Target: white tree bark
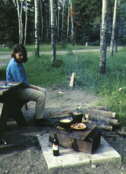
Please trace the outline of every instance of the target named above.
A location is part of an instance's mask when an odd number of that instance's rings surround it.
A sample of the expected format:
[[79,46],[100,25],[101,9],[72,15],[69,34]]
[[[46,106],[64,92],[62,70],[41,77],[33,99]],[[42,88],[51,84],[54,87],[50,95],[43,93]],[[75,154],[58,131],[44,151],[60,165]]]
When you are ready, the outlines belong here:
[[67,40],[69,37],[69,33],[70,21],[70,10],[69,1],[68,3],[68,7],[67,20]]
[[113,56],[115,43],[115,36],[116,24],[117,10],[117,6],[118,0],[115,0],[114,4],[113,17],[112,31],[111,37],[110,48],[110,55]]
[[50,15],[51,29],[51,38],[52,52],[52,64],[55,63],[56,59],[56,47],[55,32],[55,24],[54,9],[54,0],[50,0]]
[[21,2],[18,0],[16,0],[16,5],[17,11],[18,21],[19,35],[19,43],[22,44],[23,42],[23,29],[22,16],[22,10],[23,4],[22,0]]
[[57,27],[58,35],[58,39],[60,39],[60,7],[58,7],[58,11],[57,22]]
[[104,74],[106,71],[106,57],[107,49],[106,40],[107,24],[107,14],[108,0],[102,0],[102,19],[101,24],[100,39],[100,59],[99,63],[100,73]]
[[71,41],[74,45],[74,20],[73,11],[73,7],[72,0],[70,0],[70,5],[71,17],[70,15],[71,19]]
[[27,27],[28,15],[28,11],[27,0],[25,0],[25,22],[24,35],[24,46],[26,44],[27,34]]
[[34,0],[35,12],[35,55],[38,56],[39,56],[39,0]]
[[12,0],[12,1],[16,8],[16,0]]

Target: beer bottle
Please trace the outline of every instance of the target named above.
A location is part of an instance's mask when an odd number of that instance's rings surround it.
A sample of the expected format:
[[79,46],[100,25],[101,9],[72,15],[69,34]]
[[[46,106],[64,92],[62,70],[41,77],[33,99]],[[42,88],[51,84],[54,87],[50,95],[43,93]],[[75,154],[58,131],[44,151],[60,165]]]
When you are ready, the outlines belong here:
[[53,152],[54,157],[55,156],[59,156],[59,143],[56,135],[55,133],[53,140],[52,148]]

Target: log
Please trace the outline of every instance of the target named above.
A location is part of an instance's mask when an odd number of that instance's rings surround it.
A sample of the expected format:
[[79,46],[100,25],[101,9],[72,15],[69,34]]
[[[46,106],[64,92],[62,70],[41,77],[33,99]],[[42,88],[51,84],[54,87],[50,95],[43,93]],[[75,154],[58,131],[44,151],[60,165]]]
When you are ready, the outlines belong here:
[[91,124],[95,125],[97,129],[101,129],[111,131],[113,130],[113,126],[104,122],[100,121],[96,122],[91,120],[89,120],[88,123]]
[[95,117],[100,119],[101,117],[110,118],[115,118],[116,117],[116,113],[114,112],[101,110],[93,109],[86,109],[82,112],[87,113]]
[[126,132],[124,132],[118,131],[117,133],[121,136],[126,136]]
[[70,78],[69,86],[72,87],[74,86],[75,77],[76,73],[73,72]]
[[105,130],[112,131],[113,127],[110,125],[96,125],[96,128]]
[[120,131],[119,129],[117,133],[122,136],[126,136],[126,127],[121,127]]
[[[84,114],[89,114],[97,118],[98,119],[103,118],[101,117],[110,118],[115,118],[116,114],[115,112],[107,111],[92,109],[86,108],[82,108],[84,109],[81,109],[81,112]],[[64,110],[66,111],[56,112],[49,113],[50,116],[56,116],[54,117],[65,115],[69,115],[75,111],[76,110]]]
[[100,120],[106,123],[106,124],[119,125],[119,123],[117,119],[106,118],[104,117],[99,117],[94,115],[90,115],[88,112],[86,115],[85,113],[85,119],[88,120],[92,120],[99,121]]
[[[93,109],[89,109],[85,108],[80,110],[83,114],[89,114],[99,119],[103,117],[108,118],[114,118],[112,119],[116,118],[116,113],[115,112],[107,111]],[[57,115],[62,115],[67,114],[65,115],[73,113],[75,110],[69,110],[65,111],[52,113],[53,116],[54,114]]]
[[109,111],[107,107],[105,106],[94,106],[90,109],[102,110],[105,111]]

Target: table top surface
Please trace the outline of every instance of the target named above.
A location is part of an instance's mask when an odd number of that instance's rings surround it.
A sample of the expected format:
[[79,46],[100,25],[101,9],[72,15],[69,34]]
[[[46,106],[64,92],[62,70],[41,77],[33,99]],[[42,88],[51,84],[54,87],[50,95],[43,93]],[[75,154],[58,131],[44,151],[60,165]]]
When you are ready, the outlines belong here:
[[4,81],[0,81],[0,96],[7,92],[11,89],[14,89],[16,86],[16,88],[21,86],[22,83],[18,82],[10,82]]
[[10,89],[8,88],[16,86],[22,83],[18,82],[10,82],[4,81],[0,81],[0,90],[6,89]]

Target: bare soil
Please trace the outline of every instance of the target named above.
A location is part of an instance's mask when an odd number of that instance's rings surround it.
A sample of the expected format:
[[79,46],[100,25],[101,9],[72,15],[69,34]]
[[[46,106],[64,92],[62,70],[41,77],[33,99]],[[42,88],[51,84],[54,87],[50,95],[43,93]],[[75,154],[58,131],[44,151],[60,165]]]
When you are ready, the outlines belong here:
[[[7,141],[7,145],[12,144],[16,146],[14,147],[0,147],[0,174],[46,174],[47,172],[47,168],[46,163],[41,152],[41,151],[37,137],[38,134],[43,134],[48,132],[52,129],[49,127],[37,127],[33,126],[24,128],[18,128],[15,124],[14,126],[8,125],[8,130],[3,134],[3,138]],[[103,99],[99,98],[93,94],[92,93],[88,93],[82,90],[71,90],[69,89],[65,90],[57,89],[53,90],[49,89],[47,93],[46,112],[51,112],[67,110],[75,109],[79,106],[83,107],[86,106],[94,106],[98,104],[98,102],[102,100]],[[117,170],[117,169],[113,168],[111,171],[104,167],[99,167],[95,166],[94,172],[91,174],[114,174],[112,173],[121,174],[126,174],[126,137],[119,136],[116,132],[105,132],[105,137],[112,146],[121,154],[122,158],[122,164],[121,168]],[[34,109],[35,103],[31,101],[28,105],[28,109],[26,112],[25,108],[23,111],[27,120],[32,119],[33,116],[35,111]],[[114,136],[109,136],[112,135]]]

